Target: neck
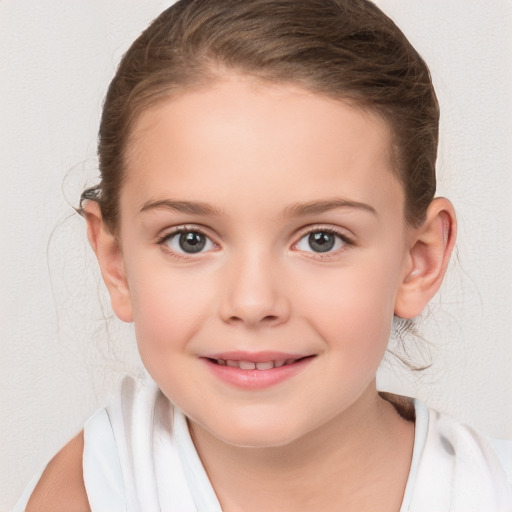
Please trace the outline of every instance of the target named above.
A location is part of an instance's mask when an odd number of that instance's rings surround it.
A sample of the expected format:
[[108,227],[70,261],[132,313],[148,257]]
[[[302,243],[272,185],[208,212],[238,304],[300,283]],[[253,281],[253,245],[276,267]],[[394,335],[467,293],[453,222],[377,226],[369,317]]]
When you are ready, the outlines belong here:
[[401,418],[391,404],[379,397],[373,385],[347,410],[319,428],[285,446],[266,448],[248,448],[235,446],[225,443],[195,424],[191,424],[191,434],[209,477],[225,512],[277,511],[328,510],[375,510],[380,512],[399,509],[410,466],[414,433],[414,425]]

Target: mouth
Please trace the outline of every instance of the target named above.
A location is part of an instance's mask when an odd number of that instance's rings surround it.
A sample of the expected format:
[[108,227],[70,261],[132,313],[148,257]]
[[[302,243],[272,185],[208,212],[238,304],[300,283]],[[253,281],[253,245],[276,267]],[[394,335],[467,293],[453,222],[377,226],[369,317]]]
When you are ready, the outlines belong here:
[[211,362],[220,366],[225,366],[233,368],[238,368],[242,370],[258,370],[263,371],[294,364],[305,359],[315,357],[313,356],[305,356],[303,357],[271,360],[265,361],[237,360],[238,359],[206,358]]
[[274,386],[299,374],[307,368],[316,355],[290,354],[271,352],[262,352],[257,354],[241,353],[227,353],[211,355],[201,358],[215,377],[230,385],[239,388],[256,390]]

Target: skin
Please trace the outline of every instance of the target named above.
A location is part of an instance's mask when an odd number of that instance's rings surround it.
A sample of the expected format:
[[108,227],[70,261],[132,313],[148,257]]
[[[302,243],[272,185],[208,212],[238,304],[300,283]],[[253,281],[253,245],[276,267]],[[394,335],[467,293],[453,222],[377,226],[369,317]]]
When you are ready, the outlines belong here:
[[[121,204],[122,263],[126,281],[125,301],[117,311],[125,321],[134,321],[141,356],[147,368],[166,395],[192,419],[196,435],[205,430],[229,444],[257,447],[283,446],[340,416],[371,386],[388,341],[398,285],[408,265],[403,222],[403,190],[391,172],[389,133],[386,124],[374,117],[295,88],[268,87],[248,81],[234,79],[203,91],[182,96],[141,117],[134,137]],[[276,350],[317,356],[299,376],[269,390],[249,393],[223,385],[197,357],[231,350],[252,352]],[[157,241],[175,226],[203,227],[213,242],[211,250],[181,259]],[[358,247],[343,246],[339,251],[322,255],[298,249],[297,244],[307,231],[306,226],[338,229],[340,234],[353,237]],[[295,204],[338,198],[368,204],[377,214],[362,208],[338,208],[319,214],[285,217],[286,209]],[[146,204],[166,200],[205,202],[223,213],[197,215],[157,207],[141,211]]]
[[65,446],[58,453],[48,464],[26,507],[26,512],[38,512],[50,510],[54,512],[89,512],[90,509],[83,481],[82,459],[84,440],[82,431]]
[[[424,225],[414,229],[404,222],[404,192],[393,171],[390,129],[382,118],[294,86],[265,84],[244,76],[233,75],[208,87],[176,95],[140,117],[131,138],[127,161],[127,174],[121,195],[119,232],[115,236],[103,223],[96,203],[87,205],[89,238],[98,258],[118,318],[135,324],[139,349],[145,365],[164,393],[187,414],[192,437],[225,512],[260,510],[398,510],[408,475],[414,434],[413,424],[402,419],[391,404],[378,396],[374,378],[386,348],[394,314],[407,318],[417,316],[440,286],[455,238],[455,219],[451,203],[441,198],[432,202]],[[274,351],[311,356],[298,373],[280,383],[260,389],[243,389],[220,380],[205,361],[206,356],[234,350],[247,352]],[[180,247],[176,229],[200,232],[207,237],[204,251],[188,255]],[[335,232],[333,249],[323,253],[314,252],[307,235],[327,231]]]

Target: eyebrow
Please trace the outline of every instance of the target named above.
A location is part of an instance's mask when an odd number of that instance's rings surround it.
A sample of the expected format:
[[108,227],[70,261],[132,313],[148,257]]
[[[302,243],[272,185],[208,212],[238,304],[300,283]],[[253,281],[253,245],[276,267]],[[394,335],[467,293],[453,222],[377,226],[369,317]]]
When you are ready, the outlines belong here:
[[143,212],[157,209],[170,210],[196,215],[208,216],[209,215],[221,215],[222,213],[220,210],[204,202],[188,201],[180,201],[168,199],[163,200],[147,201],[143,206],[139,212]]
[[286,207],[283,212],[283,217],[295,217],[319,214],[335,209],[342,208],[350,208],[361,209],[369,212],[377,216],[377,212],[372,206],[365,203],[338,198],[333,198],[333,199],[313,201],[302,203],[295,203]]
[[[372,206],[365,203],[338,198],[324,200],[317,200],[303,203],[297,202],[286,207],[283,211],[283,217],[288,218],[319,214],[335,209],[342,208],[352,208],[361,209],[377,215],[376,211]],[[151,211],[156,209],[171,210],[194,215],[207,216],[213,215],[218,216],[223,215],[222,211],[215,207],[203,202],[191,201],[181,201],[169,199],[146,202],[139,212]]]

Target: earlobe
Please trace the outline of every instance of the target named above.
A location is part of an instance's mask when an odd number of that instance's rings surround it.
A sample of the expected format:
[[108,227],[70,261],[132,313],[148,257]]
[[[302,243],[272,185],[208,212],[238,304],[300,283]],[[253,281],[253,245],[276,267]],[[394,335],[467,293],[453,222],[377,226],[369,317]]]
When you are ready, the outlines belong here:
[[395,315],[404,318],[412,318],[420,315],[428,303],[441,286],[456,239],[456,219],[453,205],[446,198],[435,198],[429,206],[424,223],[413,232],[402,281],[399,288],[395,302]]
[[103,221],[100,209],[97,202],[90,200],[84,206],[84,211],[87,224],[87,233],[90,244],[97,257],[100,267],[103,279],[108,289],[112,307],[116,315],[122,320],[126,322],[133,322],[133,316],[129,289],[124,268],[122,250],[117,237],[111,233]]

